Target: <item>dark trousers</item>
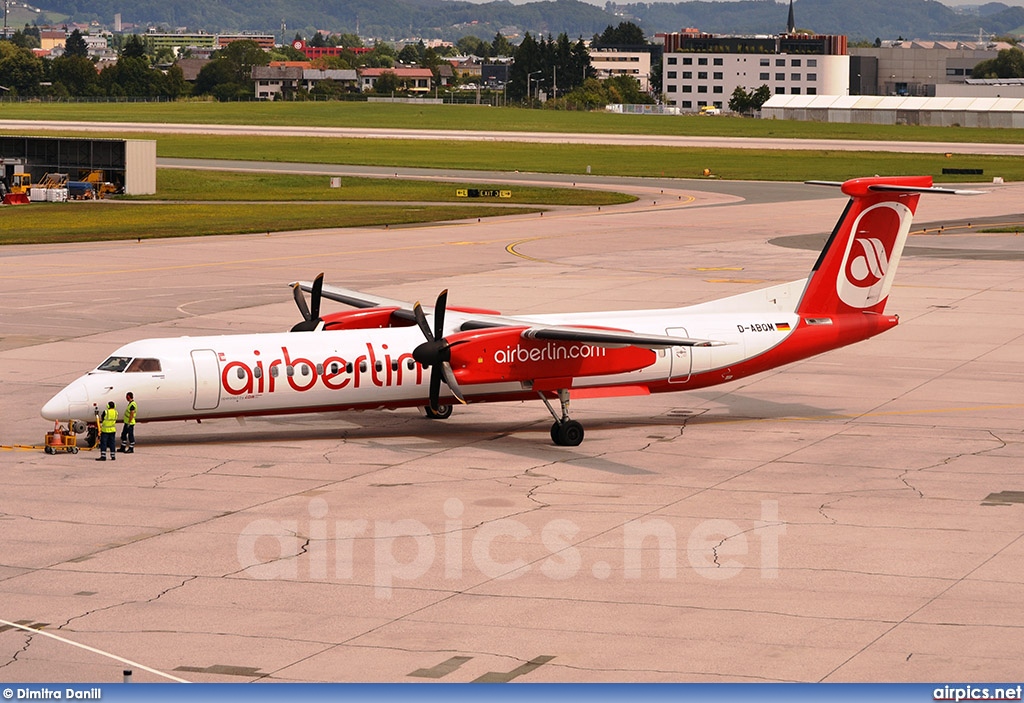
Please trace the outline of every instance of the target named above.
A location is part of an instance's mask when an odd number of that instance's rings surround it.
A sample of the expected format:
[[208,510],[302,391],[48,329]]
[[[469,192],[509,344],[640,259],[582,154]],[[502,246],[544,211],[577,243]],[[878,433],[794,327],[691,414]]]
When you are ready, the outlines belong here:
[[128,446],[133,447],[135,443],[134,430],[134,425],[124,423],[121,434],[121,441],[122,447]]
[[105,432],[100,434],[100,440],[99,447],[101,457],[106,449],[108,449],[113,457],[116,449],[116,432]]

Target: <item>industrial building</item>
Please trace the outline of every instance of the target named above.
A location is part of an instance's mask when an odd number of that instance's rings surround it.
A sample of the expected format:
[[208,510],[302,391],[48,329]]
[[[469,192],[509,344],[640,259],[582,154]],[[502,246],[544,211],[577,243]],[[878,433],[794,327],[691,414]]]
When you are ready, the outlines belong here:
[[0,167],[4,181],[9,185],[14,172],[31,174],[33,184],[37,182],[47,173],[65,173],[73,180],[81,178],[83,173],[102,171],[104,180],[113,183],[127,195],[147,195],[156,193],[156,142],[152,140],[133,140],[24,136],[0,136]]

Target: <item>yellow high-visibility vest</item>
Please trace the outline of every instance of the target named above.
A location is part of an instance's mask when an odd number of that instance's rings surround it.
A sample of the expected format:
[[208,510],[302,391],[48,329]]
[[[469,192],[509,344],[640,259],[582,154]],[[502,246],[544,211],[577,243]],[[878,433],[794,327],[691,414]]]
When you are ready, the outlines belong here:
[[116,431],[116,423],[118,418],[118,414],[115,408],[107,408],[104,413],[101,419],[100,428],[101,433],[112,433]]

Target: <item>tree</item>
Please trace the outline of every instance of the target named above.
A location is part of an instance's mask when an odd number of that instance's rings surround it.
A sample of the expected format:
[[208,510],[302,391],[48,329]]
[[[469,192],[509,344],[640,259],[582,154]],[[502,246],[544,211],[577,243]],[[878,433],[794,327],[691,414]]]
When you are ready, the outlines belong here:
[[381,95],[389,95],[399,91],[401,87],[400,82],[395,72],[391,71],[385,71],[374,81],[374,92]]
[[342,33],[337,36],[337,41],[336,45],[345,48],[361,48],[364,46],[361,39],[356,34],[348,33]]
[[13,95],[21,95],[26,96],[38,94],[44,73],[44,66],[42,60],[34,55],[31,50],[15,46],[9,42],[0,42],[0,72],[4,86],[10,89]]
[[749,113],[751,109],[752,97],[743,87],[737,86],[734,90],[729,100],[728,104],[729,110],[736,113],[745,114]]
[[491,43],[491,57],[509,57],[514,55],[515,52],[515,48],[499,31]]
[[482,40],[476,36],[466,35],[455,42],[455,47],[461,55],[473,55],[481,57],[487,57],[490,53],[490,47]]
[[424,46],[421,39],[418,45],[410,44],[404,46],[398,54],[398,59],[401,63],[409,65],[415,64],[419,64],[423,56],[419,48]]
[[214,53],[214,57],[227,61],[234,71],[235,81],[239,83],[246,84],[250,83],[253,66],[266,66],[269,62],[269,57],[259,44],[252,40],[236,40]]
[[95,64],[87,58],[66,54],[53,60],[50,66],[50,78],[54,86],[60,85],[66,90],[68,95],[76,97],[91,96],[102,94],[98,75]]
[[137,35],[131,35],[124,44],[120,56],[124,58],[144,58],[146,55],[146,49],[145,42]]
[[618,75],[608,79],[603,83],[610,102],[622,104],[651,104],[655,102],[649,95],[641,91],[639,82],[631,76],[625,75]]
[[88,46],[84,38],[79,30],[75,28],[65,41],[64,55],[70,57],[88,58]]
[[15,46],[21,48],[30,49],[39,48],[40,42],[34,37],[26,32],[18,30],[13,33],[9,41]]
[[1024,51],[1016,47],[1012,47],[1008,49],[1000,50],[996,58],[983,61],[977,64],[972,71],[972,78],[1024,78]]
[[186,81],[182,70],[179,66],[175,64],[168,69],[165,75],[162,87],[163,95],[171,99],[175,99],[182,96],[188,95],[191,89],[190,84]]
[[543,65],[540,46],[530,33],[526,32],[523,39],[514,53],[514,60],[509,72],[509,83],[507,87],[507,96],[510,100],[519,101],[532,98],[532,82],[533,74],[543,72]]
[[622,22],[616,27],[608,26],[601,35],[595,35],[592,44],[596,47],[625,46],[641,46],[647,43],[642,30],[639,26],[631,22]]
[[759,111],[763,106],[772,96],[772,92],[768,85],[763,84],[751,94],[751,111]]

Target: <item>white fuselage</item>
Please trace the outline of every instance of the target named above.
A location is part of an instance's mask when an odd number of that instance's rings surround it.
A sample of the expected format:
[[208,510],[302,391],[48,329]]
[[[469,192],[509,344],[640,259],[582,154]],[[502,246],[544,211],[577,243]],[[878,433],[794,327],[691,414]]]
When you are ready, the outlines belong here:
[[[426,406],[430,371],[412,360],[412,351],[425,340],[416,326],[326,331],[148,339],[130,343],[115,351],[110,359],[123,359],[119,370],[101,370],[107,363],[77,379],[46,403],[41,415],[56,420],[91,418],[112,399],[118,405],[129,391],[140,401],[139,421],[306,412],[353,408]],[[515,317],[524,324],[591,325],[664,335],[717,340],[725,344],[711,347],[670,347],[654,351],[652,364],[631,372],[575,378],[570,388],[646,387],[651,391],[684,389],[691,378],[715,369],[731,367],[782,343],[799,322],[791,304],[805,283],[800,281],[705,304],[679,309]],[[529,385],[517,382],[475,384],[461,383],[468,402],[538,397]],[[446,334],[456,333],[468,315],[449,310]],[[599,354],[599,347],[583,344],[583,353]],[[441,398],[452,398],[444,386]],[[497,350],[493,353],[509,355],[509,350]],[[131,363],[139,358],[151,363]]]

